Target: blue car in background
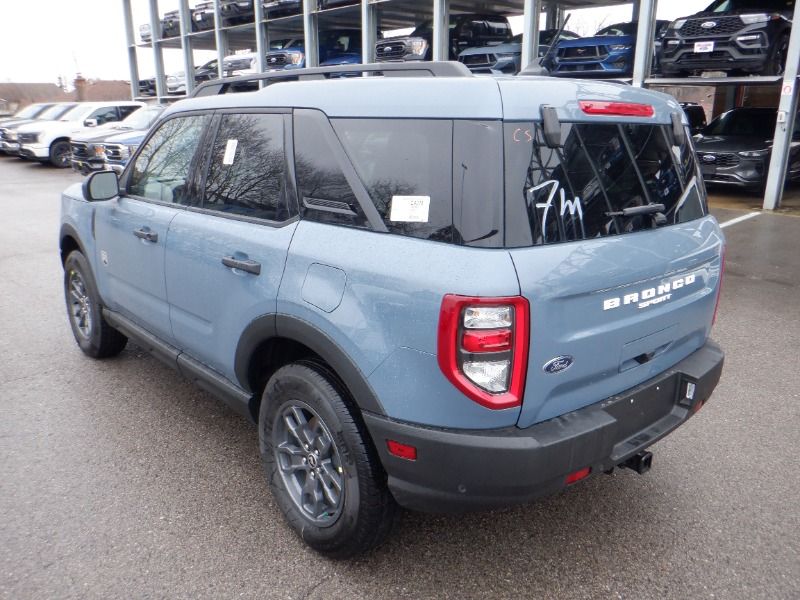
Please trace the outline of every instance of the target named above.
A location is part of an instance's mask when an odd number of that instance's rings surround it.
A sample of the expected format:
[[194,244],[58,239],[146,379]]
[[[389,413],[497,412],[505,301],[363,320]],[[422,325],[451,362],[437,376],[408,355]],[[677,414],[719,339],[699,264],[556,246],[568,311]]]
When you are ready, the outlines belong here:
[[[563,41],[559,42],[550,66],[550,74],[554,76],[570,77],[594,76],[631,77],[633,69],[638,22],[630,22],[611,25],[600,30],[592,37]],[[658,47],[669,25],[669,21],[659,20],[656,27],[656,45],[654,56],[658,55]]]
[[138,130],[118,134],[104,140],[97,155],[103,159],[104,170],[111,170],[117,173],[121,173],[130,158],[144,139],[148,133],[148,130]]
[[[362,62],[361,33],[360,29],[342,29],[319,33],[319,61],[321,66],[326,66],[346,64],[358,64]],[[270,51],[266,56],[267,71],[301,68],[305,67],[305,48],[302,40],[298,40],[282,48]]]

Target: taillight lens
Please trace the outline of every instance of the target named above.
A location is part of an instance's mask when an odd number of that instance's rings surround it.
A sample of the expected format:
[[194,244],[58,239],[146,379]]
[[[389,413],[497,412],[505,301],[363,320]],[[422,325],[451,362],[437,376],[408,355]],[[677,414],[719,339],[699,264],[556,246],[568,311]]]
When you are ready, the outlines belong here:
[[457,388],[474,401],[489,409],[504,409],[521,405],[526,375],[529,338],[529,302],[521,296],[496,298],[445,295],[442,302],[438,333],[438,362],[443,373]]
[[721,251],[720,264],[720,272],[719,279],[716,302],[712,322],[712,326],[715,324],[717,316],[721,295],[722,291],[723,279],[725,270],[726,250],[726,246],[723,246]]
[[587,114],[595,115],[618,116],[649,117],[654,116],[655,112],[653,105],[635,103],[602,101],[580,101],[579,104],[582,111]]

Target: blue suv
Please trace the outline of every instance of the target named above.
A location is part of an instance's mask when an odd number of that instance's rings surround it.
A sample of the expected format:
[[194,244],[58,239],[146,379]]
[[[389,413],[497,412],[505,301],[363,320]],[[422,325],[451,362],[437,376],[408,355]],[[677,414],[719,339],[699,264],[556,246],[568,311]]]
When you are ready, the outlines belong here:
[[[477,78],[459,63],[399,63],[346,67],[372,76],[332,78],[342,67],[317,68],[251,93],[199,96],[175,103],[163,114],[120,175],[99,171],[62,195],[60,246],[69,321],[77,344],[91,358],[119,355],[129,338],[258,424],[259,447],[268,483],[289,524],[315,550],[339,559],[372,549],[387,536],[398,506],[425,511],[477,510],[526,502],[620,465],[644,473],[652,460],[647,448],[685,422],[708,400],[720,377],[724,354],[709,337],[719,296],[725,238],[706,206],[706,195],[681,108],[670,96],[616,85],[530,77]],[[288,74],[259,74],[277,82]]]

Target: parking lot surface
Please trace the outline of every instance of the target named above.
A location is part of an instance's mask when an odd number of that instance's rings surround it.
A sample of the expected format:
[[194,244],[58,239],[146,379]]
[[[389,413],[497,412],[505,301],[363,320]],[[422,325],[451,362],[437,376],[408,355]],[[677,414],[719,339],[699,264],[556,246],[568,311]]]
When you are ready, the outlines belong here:
[[[800,479],[796,452],[800,442],[800,310],[798,306],[800,217],[764,214],[725,227],[728,244],[726,280],[714,336],[728,353],[722,380],[709,404],[682,428],[654,446],[654,469],[642,477],[626,470],[590,478],[558,496],[534,504],[492,513],[445,516],[406,513],[388,543],[372,555],[352,562],[332,562],[315,555],[288,529],[270,496],[258,461],[256,428],[131,344],[117,359],[96,362],[83,356],[72,339],[63,304],[57,245],[59,193],[79,175],[0,156],[0,452],[0,597],[9,599],[74,598],[738,598],[800,598]],[[721,223],[746,214],[744,210],[714,209]]]

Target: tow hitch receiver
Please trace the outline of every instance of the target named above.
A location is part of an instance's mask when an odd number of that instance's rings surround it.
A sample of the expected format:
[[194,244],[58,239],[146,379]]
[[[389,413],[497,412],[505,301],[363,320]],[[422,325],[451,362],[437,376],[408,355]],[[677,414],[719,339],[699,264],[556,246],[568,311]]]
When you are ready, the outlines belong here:
[[640,451],[640,452],[631,457],[619,466],[626,468],[628,468],[639,474],[643,474],[650,470],[652,464],[653,454],[648,451]]

